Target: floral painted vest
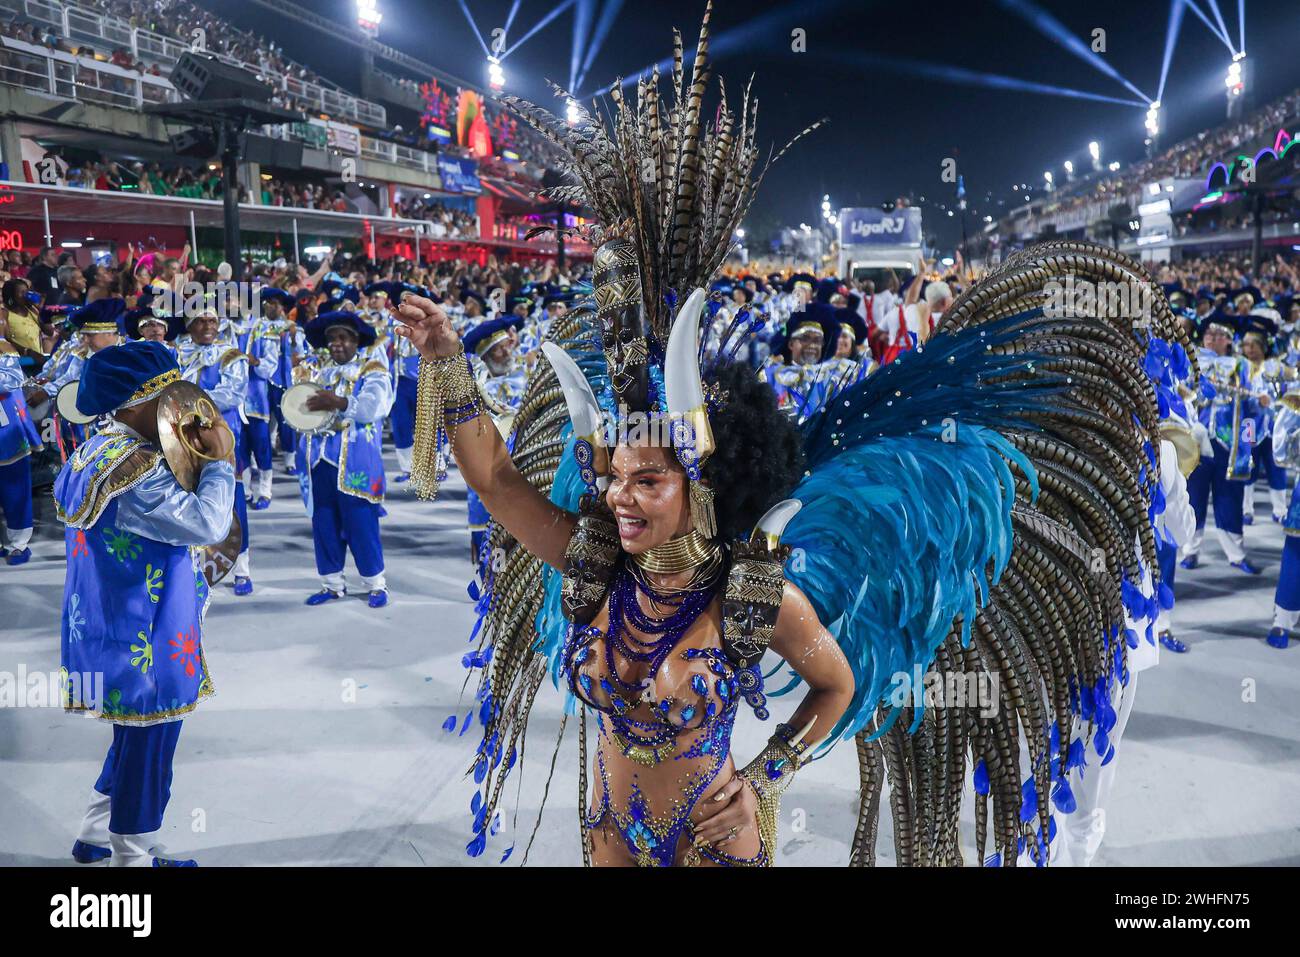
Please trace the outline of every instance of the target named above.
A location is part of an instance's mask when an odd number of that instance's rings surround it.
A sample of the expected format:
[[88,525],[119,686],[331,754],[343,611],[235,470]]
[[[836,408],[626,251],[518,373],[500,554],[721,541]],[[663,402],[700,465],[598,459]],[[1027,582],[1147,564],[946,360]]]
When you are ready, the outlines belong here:
[[194,709],[200,699],[213,693],[200,641],[202,613],[207,599],[207,587],[188,546],[164,544],[115,527],[119,496],[135,486],[156,466],[161,455],[153,446],[134,436],[111,429],[94,436],[76,450],[55,481],[54,495],[58,517],[65,522],[66,575],[61,634],[65,709],[89,713],[118,724],[142,726],[179,719]]
[[21,391],[0,392],[0,466],[7,465],[22,459],[42,445],[38,430],[28,414],[26,402]]

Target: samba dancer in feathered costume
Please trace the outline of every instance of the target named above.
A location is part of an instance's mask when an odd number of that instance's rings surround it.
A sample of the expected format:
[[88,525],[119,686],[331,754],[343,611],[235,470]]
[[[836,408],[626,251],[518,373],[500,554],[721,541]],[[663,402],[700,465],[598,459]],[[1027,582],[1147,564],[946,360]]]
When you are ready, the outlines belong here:
[[[572,127],[528,103],[506,101],[570,156],[574,184],[557,192],[596,214],[595,311],[581,307],[550,328],[514,423],[512,453],[490,425],[448,317],[428,299],[403,297],[400,331],[422,354],[413,483],[424,496],[434,493],[448,447],[493,514],[471,668],[480,669],[472,856],[495,834],[504,782],[521,757],[530,705],[547,674],[568,687],[579,711],[584,857],[589,863],[770,864],[774,853],[777,800],[803,761],[842,738],[854,737],[861,762],[862,808],[853,842],[852,863],[873,864],[881,787],[888,771],[898,864],[960,864],[957,824],[962,794],[974,782],[978,854],[1006,864],[1026,845],[1037,858],[1050,831],[1051,793],[1090,748],[1107,755],[1125,663],[1124,619],[1154,612],[1137,585],[1156,569],[1152,519],[1159,507],[1155,392],[1142,367],[1146,348],[1129,320],[1045,317],[1046,284],[1067,278],[1149,283],[1140,266],[1108,249],[1063,241],[1019,254],[953,305],[928,343],[851,388],[799,426],[778,411],[772,390],[728,356],[749,323],[742,312],[717,352],[705,351],[700,326],[705,294],[761,178],[750,97],[737,117],[723,101],[709,125],[702,107],[708,77],[707,14],[688,84],[677,37],[671,105],[660,101],[658,74],[637,83],[635,104],[613,87],[612,132],[589,120]],[[761,659],[769,647],[810,690],[756,760],[734,773],[728,746],[740,699],[767,718]],[[972,709],[912,706],[912,667],[931,678],[996,675],[1000,707],[988,718]],[[628,435],[610,442],[602,420],[628,425],[634,412],[671,420],[670,449]],[[1158,296],[1148,333],[1185,344]],[[587,713],[596,712],[595,785],[587,794]],[[1022,742],[1032,765],[1021,773]]]

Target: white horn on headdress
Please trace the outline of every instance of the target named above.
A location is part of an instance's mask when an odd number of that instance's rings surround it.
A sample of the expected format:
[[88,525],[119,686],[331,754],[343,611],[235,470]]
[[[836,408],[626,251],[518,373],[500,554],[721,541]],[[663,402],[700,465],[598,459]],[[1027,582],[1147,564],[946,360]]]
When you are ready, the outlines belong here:
[[668,413],[674,419],[680,418],[688,421],[694,430],[696,459],[701,464],[715,448],[713,437],[708,420],[699,364],[700,321],[706,298],[706,290],[696,289],[679,310],[670,333],[664,359],[664,383]]
[[598,479],[606,477],[609,471],[609,459],[600,407],[588,381],[577,364],[565,350],[553,342],[544,342],[541,348],[555,372],[563,393],[575,436],[590,444],[593,454],[592,468]]
[[756,524],[753,532],[752,539],[756,539],[761,536],[766,538],[769,551],[775,550],[778,545],[784,529],[788,523],[802,507],[802,502],[796,499],[785,499],[772,506],[759,520]]

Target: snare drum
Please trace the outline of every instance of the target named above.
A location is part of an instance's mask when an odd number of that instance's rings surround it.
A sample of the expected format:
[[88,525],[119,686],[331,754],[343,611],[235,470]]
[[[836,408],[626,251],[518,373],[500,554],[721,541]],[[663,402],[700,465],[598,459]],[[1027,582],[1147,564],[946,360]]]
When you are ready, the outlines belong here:
[[337,410],[312,410],[307,407],[308,400],[318,393],[331,391],[322,386],[312,382],[302,382],[287,388],[281,398],[281,414],[285,422],[296,431],[307,434],[327,433],[335,430],[338,416]]

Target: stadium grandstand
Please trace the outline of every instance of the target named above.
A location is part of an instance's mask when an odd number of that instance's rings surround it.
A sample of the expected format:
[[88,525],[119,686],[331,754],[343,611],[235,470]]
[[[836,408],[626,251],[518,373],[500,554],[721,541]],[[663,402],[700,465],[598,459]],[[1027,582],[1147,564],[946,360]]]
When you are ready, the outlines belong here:
[[1300,204],[1286,169],[1295,165],[1288,149],[1300,128],[1300,89],[1255,109],[1238,120],[1229,119],[1217,127],[1203,130],[1124,169],[1106,168],[1070,177],[1034,200],[986,222],[983,236],[972,244],[971,255],[997,261],[1009,251],[1037,241],[1055,238],[1088,238],[1112,244],[1150,264],[1238,252],[1258,260],[1300,246]]
[[[539,225],[580,226],[576,211],[541,202],[535,194],[547,179],[547,144],[504,111],[491,95],[370,39],[360,96],[288,57],[271,41],[187,0],[0,0],[0,207],[4,208],[3,250],[50,246],[76,250],[78,260],[106,261],[124,247],[173,254],[189,241],[197,260],[214,267],[221,258],[224,184],[217,151],[186,140],[185,130],[152,110],[185,99],[170,77],[187,50],[211,55],[269,87],[266,103],[300,113],[302,120],[263,126],[237,169],[242,244],[247,258],[308,260],[316,249],[349,249],[370,259],[485,262],[492,254],[522,262],[591,255],[580,238],[547,233],[529,238]],[[288,4],[301,19],[314,15]]]

